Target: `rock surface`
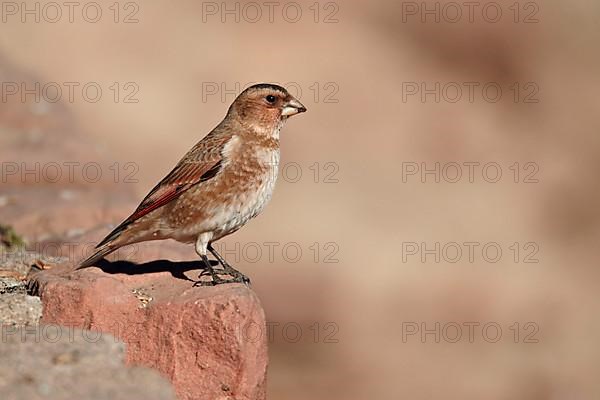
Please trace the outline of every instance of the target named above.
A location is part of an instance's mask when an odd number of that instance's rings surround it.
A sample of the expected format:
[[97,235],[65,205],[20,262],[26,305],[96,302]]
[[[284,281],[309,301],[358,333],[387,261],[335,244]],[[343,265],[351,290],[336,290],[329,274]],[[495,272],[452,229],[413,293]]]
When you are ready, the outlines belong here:
[[172,388],[165,378],[155,371],[141,367],[126,367],[123,363],[123,358],[125,346],[107,334],[100,335],[75,329],[51,325],[36,327],[18,328],[2,325],[2,343],[0,347],[0,398],[4,400],[25,400],[50,399],[57,400],[78,399],[101,400],[165,400],[176,399]]
[[0,279],[0,325],[13,326],[23,326],[36,325],[41,316],[42,310],[42,306],[39,298],[34,296],[27,295],[22,285],[17,281],[10,279]]
[[215,287],[193,287],[200,271],[197,263],[185,262],[157,261],[139,265],[126,262],[103,263],[102,269],[91,268],[73,272],[69,268],[62,266],[34,273],[31,277],[32,290],[40,295],[44,306],[42,322],[82,328],[112,334],[127,344],[126,363],[133,365],[142,365],[154,368],[170,378],[180,399],[264,399],[266,395],[267,341],[263,328],[266,324],[264,313],[257,297],[247,286],[239,284],[228,284]]
[[42,261],[40,256],[26,252],[21,249],[11,250],[7,250],[4,246],[0,246],[0,325],[5,326],[20,327],[24,326],[37,325],[42,313],[42,305],[39,297],[28,295],[25,280],[26,275],[30,270],[32,265],[38,265],[42,266],[51,260]]
[[66,259],[50,258],[21,249],[8,250],[0,245],[0,399],[34,399],[64,399],[81,398],[93,400],[116,399],[175,399],[174,390],[166,379],[150,369],[139,367],[128,367],[124,365],[125,346],[107,334],[99,335],[95,332],[84,331],[57,325],[38,325],[42,312],[42,304],[39,297],[27,294],[26,277],[31,270],[39,271],[65,264]]

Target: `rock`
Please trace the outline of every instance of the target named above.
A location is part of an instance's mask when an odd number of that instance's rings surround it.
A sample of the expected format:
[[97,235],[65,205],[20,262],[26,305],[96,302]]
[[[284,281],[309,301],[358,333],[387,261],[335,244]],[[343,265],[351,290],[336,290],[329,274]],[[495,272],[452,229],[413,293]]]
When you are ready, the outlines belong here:
[[59,260],[51,259],[44,259],[39,255],[27,252],[23,249],[9,250],[0,245],[0,325],[4,326],[19,327],[37,325],[42,313],[42,305],[39,297],[32,296],[28,295],[25,281],[25,277],[32,267],[38,268],[41,266],[60,262]]
[[156,261],[141,265],[125,262],[104,263],[101,268],[90,268],[74,272],[62,266],[34,273],[30,277],[32,290],[40,295],[44,306],[42,322],[78,327],[112,334],[127,344],[126,362],[131,365],[139,364],[156,369],[172,380],[179,399],[264,399],[266,394],[267,343],[265,315],[257,297],[247,286],[239,284],[228,284],[215,287],[192,287],[200,271],[196,262]]
[[69,399],[110,400],[115,399],[130,400],[143,399],[160,400],[175,399],[173,390],[167,380],[154,370],[141,367],[126,367],[123,363],[124,345],[107,334],[98,335],[94,333],[53,325],[36,327],[18,328],[2,326],[2,342],[0,346],[0,397],[4,400],[33,400],[42,399],[65,400]]
[[[0,279],[0,326],[23,326],[36,325],[41,317],[42,311],[42,305],[38,297],[30,296],[25,293],[15,292],[17,293],[2,293],[1,288],[16,283],[16,281],[10,282],[10,280]],[[13,288],[18,286],[14,285]]]

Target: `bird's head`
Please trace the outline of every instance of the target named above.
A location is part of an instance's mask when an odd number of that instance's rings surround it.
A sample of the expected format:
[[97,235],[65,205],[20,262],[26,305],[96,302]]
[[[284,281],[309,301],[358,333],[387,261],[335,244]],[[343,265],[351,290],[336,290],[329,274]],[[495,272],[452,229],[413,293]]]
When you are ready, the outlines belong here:
[[281,126],[281,123],[291,116],[307,111],[306,108],[283,87],[273,84],[263,84],[265,83],[251,86],[242,92],[234,101],[229,110],[229,114],[239,118],[244,125],[251,126],[262,131],[270,131]]

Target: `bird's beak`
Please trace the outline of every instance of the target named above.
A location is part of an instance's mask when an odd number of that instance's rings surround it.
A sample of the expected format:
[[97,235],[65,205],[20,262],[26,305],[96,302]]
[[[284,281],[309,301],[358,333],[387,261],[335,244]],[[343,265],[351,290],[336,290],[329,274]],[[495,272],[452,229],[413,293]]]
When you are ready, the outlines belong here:
[[282,111],[282,116],[290,116],[307,111],[306,107],[304,107],[297,99],[293,98],[290,100],[286,102]]

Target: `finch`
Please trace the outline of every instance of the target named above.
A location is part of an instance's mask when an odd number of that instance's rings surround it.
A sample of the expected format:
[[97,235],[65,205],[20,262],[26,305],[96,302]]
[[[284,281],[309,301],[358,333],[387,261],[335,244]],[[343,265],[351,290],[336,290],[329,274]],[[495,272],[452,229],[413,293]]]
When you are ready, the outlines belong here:
[[[194,243],[196,251],[205,265],[201,277],[207,274],[211,277],[210,285],[232,282],[249,283],[249,279],[231,266],[213,248],[212,243],[238,230],[262,211],[271,198],[278,173],[280,154],[279,135],[282,127],[289,117],[306,111],[305,107],[284,88],[273,84],[258,84],[245,89],[233,102],[223,120],[185,155],[168,175],[154,187],[132,214],[97,245],[95,253],[81,263],[77,269],[90,267],[109,254],[124,246],[145,241],[171,239],[184,243]],[[206,253],[211,252],[223,269],[213,269]],[[219,275],[229,275],[231,279],[224,279]],[[206,284],[200,280],[196,283]]]

